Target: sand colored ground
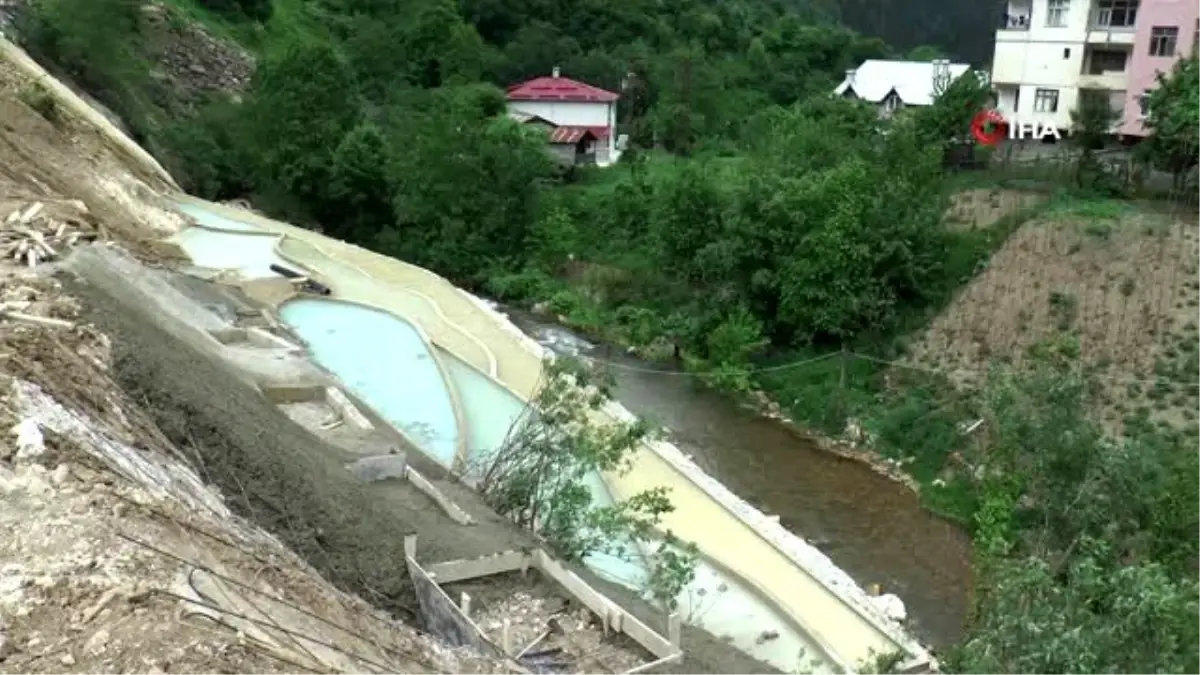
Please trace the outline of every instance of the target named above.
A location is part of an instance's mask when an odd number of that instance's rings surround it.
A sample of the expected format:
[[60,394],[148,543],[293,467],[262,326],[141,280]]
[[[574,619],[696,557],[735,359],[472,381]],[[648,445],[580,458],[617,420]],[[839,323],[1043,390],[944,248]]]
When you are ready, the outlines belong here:
[[[605,477],[617,497],[626,497],[656,486],[668,486],[676,510],[665,518],[663,527],[696,544],[708,559],[744,579],[843,664],[855,665],[878,654],[917,649],[894,625],[888,627],[874,612],[862,591],[856,588],[832,588],[797,563],[805,546],[702,473],[671,446],[639,452],[632,472]],[[293,226],[264,218],[240,209],[180,198],[232,219],[250,223],[283,236],[278,251],[333,288],[333,297],[382,309],[410,319],[436,344],[481,370],[527,401],[535,392],[542,372],[540,350],[446,280],[423,269]]]

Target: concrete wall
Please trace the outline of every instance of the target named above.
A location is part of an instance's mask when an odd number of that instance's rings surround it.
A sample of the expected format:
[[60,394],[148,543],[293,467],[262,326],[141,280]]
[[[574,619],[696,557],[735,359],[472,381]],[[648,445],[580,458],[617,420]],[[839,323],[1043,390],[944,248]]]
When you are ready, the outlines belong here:
[[480,654],[502,658],[506,656],[500,648],[488,640],[479,628],[441,588],[416,561],[412,554],[415,548],[415,536],[405,540],[406,562],[410,579],[417,597],[426,630],[446,643],[456,647],[466,647]]
[[[1156,76],[1158,72],[1169,73],[1176,60],[1190,53],[1195,46],[1196,21],[1200,16],[1200,7],[1195,0],[1143,0],[1139,10],[1133,50],[1128,68],[1128,86],[1123,108],[1123,120],[1120,129],[1122,135],[1143,136],[1147,134],[1138,99],[1156,86]],[[1178,27],[1178,35],[1175,55],[1162,57],[1151,56],[1150,47],[1153,27]]]
[[609,138],[600,140],[598,152],[603,148],[607,148],[606,158],[612,155],[615,149],[616,103],[571,102],[567,101],[509,101],[509,109],[535,115],[561,126],[584,126],[605,127],[609,129]]

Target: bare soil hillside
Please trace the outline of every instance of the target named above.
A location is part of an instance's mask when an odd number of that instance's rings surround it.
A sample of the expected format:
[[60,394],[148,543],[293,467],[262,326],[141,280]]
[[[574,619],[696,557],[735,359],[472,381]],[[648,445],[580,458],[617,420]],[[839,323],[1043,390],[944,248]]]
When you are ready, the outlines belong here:
[[976,379],[993,359],[1019,364],[1036,344],[1065,337],[1076,341],[1082,361],[1094,370],[1103,387],[1099,403],[1106,422],[1118,428],[1127,415],[1139,412],[1170,426],[1194,428],[1197,403],[1198,308],[1200,284],[1197,277],[1198,227],[1196,214],[1159,205],[1098,201],[1049,205],[1043,215],[1021,226],[978,276],[912,346],[911,360],[921,367],[950,372],[960,381]]

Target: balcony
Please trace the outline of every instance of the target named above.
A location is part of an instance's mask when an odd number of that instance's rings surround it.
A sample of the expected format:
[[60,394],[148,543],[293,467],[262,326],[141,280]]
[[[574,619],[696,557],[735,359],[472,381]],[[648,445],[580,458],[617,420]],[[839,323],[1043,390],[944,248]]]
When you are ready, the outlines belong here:
[[1090,13],[1087,37],[1087,44],[1133,45],[1136,30],[1136,22],[1139,5],[1138,0],[1098,0],[1097,8]]
[[1005,11],[999,18],[996,36],[997,41],[1023,41],[1028,40],[1028,35],[1032,19],[1032,8],[1030,4],[1011,3],[1006,6]]
[[997,29],[999,31],[1028,31],[1030,26],[1030,15],[1027,13],[1023,14],[1003,14],[1000,19]]
[[1096,48],[1088,45],[1085,51],[1079,79],[1079,87],[1083,89],[1103,90],[1112,91],[1125,89],[1127,82],[1127,67],[1130,55],[1130,50],[1122,47],[1112,47]]
[[1078,82],[1079,88],[1112,91],[1125,89],[1127,82],[1126,72],[1122,71],[1117,72],[1107,72],[1100,74],[1080,74]]

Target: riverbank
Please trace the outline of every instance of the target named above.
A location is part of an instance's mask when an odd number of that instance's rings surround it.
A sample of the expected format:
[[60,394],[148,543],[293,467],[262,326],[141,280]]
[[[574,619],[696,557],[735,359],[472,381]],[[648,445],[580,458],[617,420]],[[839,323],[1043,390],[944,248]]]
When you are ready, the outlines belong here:
[[[542,321],[552,322],[593,341],[615,345],[627,354],[662,366],[664,371],[679,370],[693,375],[730,399],[731,404],[740,406],[777,423],[803,441],[815,444],[828,453],[863,464],[872,471],[911,490],[919,496],[930,484],[924,485],[904,468],[905,463],[870,447],[875,440],[853,420],[847,420],[845,438],[815,432],[784,412],[784,407],[768,388],[755,381],[752,368],[744,381],[758,385],[748,389],[722,386],[724,380],[671,343],[660,339],[647,344],[635,343],[623,326],[605,326],[592,321],[582,320],[566,314],[554,314],[548,302],[513,299],[512,304]],[[965,522],[964,513],[938,511],[939,515],[961,522]],[[594,306],[585,316],[590,317],[601,310]]]
[[697,375],[628,356],[624,349],[593,343],[535,315],[506,306],[496,308],[550,350],[596,361],[615,380],[614,397],[631,412],[666,429],[667,438],[695,463],[757,509],[778,519],[781,526],[811,543],[862,586],[900,597],[907,610],[906,626],[922,640],[939,647],[951,645],[962,635],[972,584],[970,540],[961,528],[923,508],[915,491],[882,476],[859,462],[820,448],[810,437],[760,414],[750,405],[736,406],[727,395],[702,383]]

